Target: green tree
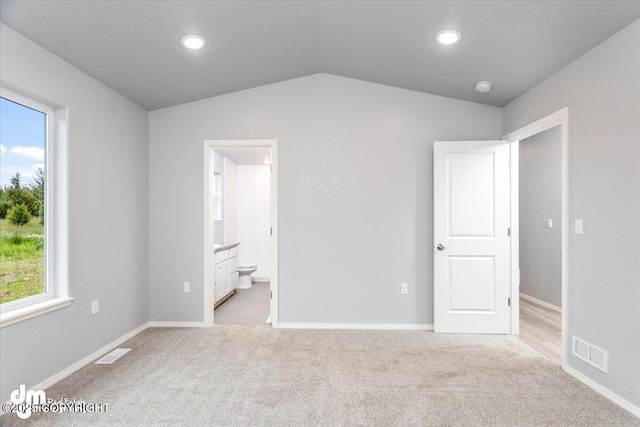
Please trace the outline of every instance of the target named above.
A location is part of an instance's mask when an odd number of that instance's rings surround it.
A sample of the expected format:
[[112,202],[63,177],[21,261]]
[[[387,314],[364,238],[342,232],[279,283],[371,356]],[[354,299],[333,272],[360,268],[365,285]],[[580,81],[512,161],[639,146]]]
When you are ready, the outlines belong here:
[[37,216],[39,211],[39,201],[29,188],[23,188],[21,197],[22,203],[29,211],[32,216]]
[[45,176],[43,168],[37,168],[34,174],[33,178],[34,184],[31,185],[31,191],[38,201],[44,202],[45,188]]
[[38,216],[40,219],[40,223],[44,225],[45,199],[45,176],[43,168],[37,168],[34,174],[33,178],[34,184],[32,184],[30,189],[32,194],[36,199],[34,206],[36,208],[36,212],[32,212],[32,214]]
[[23,189],[21,183],[21,178],[19,173],[17,173],[10,178],[10,184],[5,189],[6,197],[12,205],[18,205],[24,203],[24,194]]
[[9,189],[21,190],[19,189],[23,188],[21,186],[21,182],[20,175],[17,171],[16,174],[10,178],[10,184]]
[[40,220],[40,224],[43,225],[45,224],[45,216],[44,203],[40,203],[38,209],[38,216]]
[[[42,196],[44,199],[44,186],[42,185],[36,180],[36,184],[30,188],[23,186],[21,181],[21,177],[19,173],[17,173],[10,178],[10,185],[4,190],[9,207],[20,205],[25,205],[31,215],[37,216],[40,210],[39,201],[39,196],[40,190],[42,187]],[[43,178],[44,174],[40,177]],[[0,204],[0,210],[2,207]]]
[[7,215],[8,210],[12,207],[12,204],[8,198],[6,190],[4,188],[0,187],[0,219],[5,219]]
[[26,225],[30,221],[32,217],[29,210],[25,204],[19,204],[21,205],[16,205],[9,209],[7,214],[7,218],[14,224],[19,226]]

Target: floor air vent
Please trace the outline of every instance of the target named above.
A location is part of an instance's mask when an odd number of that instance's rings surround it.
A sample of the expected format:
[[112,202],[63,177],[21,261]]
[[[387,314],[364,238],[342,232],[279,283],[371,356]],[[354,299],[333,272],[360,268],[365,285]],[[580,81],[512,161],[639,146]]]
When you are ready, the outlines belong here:
[[110,364],[112,363],[131,350],[130,348],[117,348],[94,363],[97,364]]
[[573,343],[572,354],[578,358],[608,374],[608,352],[581,339],[574,336],[573,339]]

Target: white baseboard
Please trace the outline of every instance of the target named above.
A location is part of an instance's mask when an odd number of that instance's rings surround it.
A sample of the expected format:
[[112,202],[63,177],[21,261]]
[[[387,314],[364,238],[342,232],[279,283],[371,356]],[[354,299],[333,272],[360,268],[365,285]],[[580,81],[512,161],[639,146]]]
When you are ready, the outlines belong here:
[[[114,349],[124,342],[130,339],[149,328],[149,323],[146,323],[117,339],[91,354],[38,384],[30,388],[32,390],[41,390],[46,389],[76,372],[108,352]],[[0,411],[0,415],[4,414],[4,412]]]
[[284,329],[331,329],[354,330],[412,330],[433,331],[433,325],[427,324],[358,324],[348,323],[344,324],[340,323],[279,323],[273,327],[275,328]]
[[37,385],[32,388],[38,390],[45,389],[74,373],[115,348],[124,342],[132,338],[150,327],[148,323],[146,323],[112,342],[60,372]]
[[252,276],[252,282],[257,283],[270,283],[270,277],[266,276]]
[[561,314],[562,310],[561,308],[541,300],[525,294],[521,293],[520,294],[520,298],[530,302],[544,307],[552,310]]
[[637,406],[618,395],[570,366],[565,366],[564,370],[575,378],[618,405],[640,419],[640,407]]
[[200,328],[205,327],[205,322],[193,322],[171,321],[152,321],[147,324],[151,327],[177,328]]

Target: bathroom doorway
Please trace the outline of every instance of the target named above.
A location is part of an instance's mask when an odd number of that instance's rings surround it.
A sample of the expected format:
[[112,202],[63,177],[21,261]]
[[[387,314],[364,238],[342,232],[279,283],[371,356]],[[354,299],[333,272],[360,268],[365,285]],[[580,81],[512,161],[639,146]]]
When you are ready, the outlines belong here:
[[248,324],[277,325],[278,267],[277,174],[277,140],[207,140],[204,145],[205,169],[204,197],[205,201],[205,264],[204,268],[205,284],[204,306],[206,327],[214,324]]

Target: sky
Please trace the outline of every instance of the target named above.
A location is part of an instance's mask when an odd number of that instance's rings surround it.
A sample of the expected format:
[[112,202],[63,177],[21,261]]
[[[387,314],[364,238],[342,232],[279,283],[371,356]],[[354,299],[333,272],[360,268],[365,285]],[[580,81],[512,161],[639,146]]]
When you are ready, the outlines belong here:
[[11,176],[19,171],[21,178],[21,182],[25,185],[33,183],[32,178],[33,174],[38,167],[44,168],[45,149],[46,115],[37,111],[0,97],[0,186],[4,187],[9,184]]

